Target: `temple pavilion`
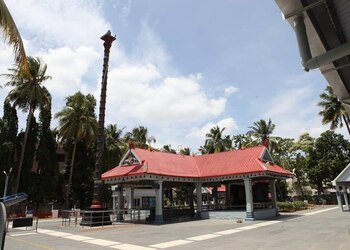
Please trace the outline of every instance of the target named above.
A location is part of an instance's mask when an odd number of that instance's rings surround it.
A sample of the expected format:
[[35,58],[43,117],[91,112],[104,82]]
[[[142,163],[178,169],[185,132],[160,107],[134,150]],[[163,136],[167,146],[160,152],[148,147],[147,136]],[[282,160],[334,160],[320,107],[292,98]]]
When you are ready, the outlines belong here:
[[[210,213],[203,205],[203,197],[202,193],[203,187],[209,187],[215,189],[224,185],[226,194],[225,211],[235,217],[243,216],[247,220],[261,219],[276,216],[278,213],[276,205],[276,180],[288,178],[294,176],[291,172],[275,164],[266,146],[260,146],[211,154],[190,156],[135,148],[132,144],[118,166],[102,174],[102,179],[107,183],[118,187],[116,191],[119,197],[125,196],[126,189],[132,202],[135,189],[147,189],[155,193],[155,211],[154,222],[161,222],[165,219],[163,195],[165,189],[187,186],[192,186],[195,190],[196,210],[195,214],[196,218],[208,218]],[[118,209],[123,209],[123,203],[120,199]]]

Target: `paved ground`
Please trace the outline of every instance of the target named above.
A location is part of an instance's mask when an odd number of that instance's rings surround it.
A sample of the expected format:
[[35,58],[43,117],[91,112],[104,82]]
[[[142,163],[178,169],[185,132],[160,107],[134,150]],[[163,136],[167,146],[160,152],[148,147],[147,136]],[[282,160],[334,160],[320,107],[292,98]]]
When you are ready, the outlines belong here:
[[154,225],[132,225],[128,224],[94,228],[75,226],[65,227],[61,225],[61,221],[55,220],[40,220],[38,232],[13,229],[9,229],[5,244],[5,249],[21,249],[25,250],[48,249],[113,249],[140,250],[163,249],[242,249],[246,250],[271,249],[313,249],[317,250],[350,249],[350,213],[346,212],[342,213],[336,207],[326,206],[287,215],[282,215],[273,220],[238,223],[234,221],[216,220],[208,220],[177,223],[158,226]]

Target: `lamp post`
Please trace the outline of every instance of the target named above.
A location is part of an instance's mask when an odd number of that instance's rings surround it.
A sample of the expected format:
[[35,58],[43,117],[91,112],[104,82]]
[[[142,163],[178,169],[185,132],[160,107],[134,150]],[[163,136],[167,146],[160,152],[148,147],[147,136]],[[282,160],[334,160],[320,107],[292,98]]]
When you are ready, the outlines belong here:
[[7,194],[7,190],[8,186],[9,177],[12,171],[12,167],[7,171],[9,172],[3,171],[3,173],[4,173],[6,177],[5,178],[5,183],[3,196],[4,198]]
[[103,68],[102,77],[101,89],[100,100],[99,114],[98,127],[97,139],[96,152],[95,171],[94,180],[94,189],[93,200],[91,208],[101,208],[100,198],[99,200],[101,185],[102,185],[101,176],[102,159],[104,147],[104,132],[105,112],[106,96],[107,88],[107,84],[108,66],[110,49],[113,42],[117,39],[113,36],[112,36],[110,30],[100,38],[103,40],[104,52]]

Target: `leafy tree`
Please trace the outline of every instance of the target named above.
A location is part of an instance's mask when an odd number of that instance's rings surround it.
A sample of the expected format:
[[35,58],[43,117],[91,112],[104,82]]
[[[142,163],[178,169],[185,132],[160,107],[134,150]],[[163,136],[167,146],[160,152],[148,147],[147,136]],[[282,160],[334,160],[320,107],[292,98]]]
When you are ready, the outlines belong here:
[[[35,195],[36,189],[36,185],[35,178],[35,172],[37,168],[36,159],[36,151],[38,143],[38,122],[37,124],[36,119],[33,114],[31,118],[31,123],[28,132],[28,140],[27,138],[28,145],[33,145],[29,147],[26,147],[25,152],[25,157],[23,163],[21,174],[21,180],[20,184],[18,188],[22,191],[28,193],[29,199],[33,199]],[[25,137],[25,132],[21,132],[18,136],[17,147],[20,148],[20,144],[23,140],[24,135]]]
[[183,147],[180,151],[180,154],[185,155],[191,155],[191,149],[187,147],[184,148]]
[[253,123],[253,126],[250,126],[249,129],[250,129],[247,133],[247,135],[252,136],[257,144],[262,144],[267,147],[269,146],[270,138],[271,140],[271,135],[273,132],[275,128],[275,124],[272,123],[271,119],[269,119],[266,123],[266,121],[262,119],[258,121]]
[[247,134],[237,134],[239,135],[234,135],[232,139],[233,147],[235,149],[241,149],[243,148],[252,146],[253,141],[251,136]]
[[198,150],[203,154],[207,154],[220,152],[227,151],[232,149],[232,142],[229,135],[224,135],[223,133],[225,129],[226,128],[220,128],[216,126],[211,129],[209,133],[206,134],[206,140],[204,146],[203,146]]
[[350,120],[349,116],[341,102],[338,99],[332,88],[328,85],[325,90],[320,96],[321,100],[318,104],[322,109],[319,113],[322,117],[322,123],[325,124],[330,124],[330,130],[334,130],[339,127],[341,128],[343,126],[343,122],[344,122],[347,128],[349,134],[350,134],[350,130],[349,125]]
[[[92,194],[91,190],[93,190],[94,183],[93,178],[93,172],[95,169],[95,148],[91,147],[87,148],[83,141],[80,141],[77,146],[74,168],[74,174],[72,178],[71,187],[72,191],[72,196],[71,198],[75,205],[77,205],[81,208],[85,208],[91,205],[92,198]],[[111,197],[111,193],[109,193],[109,198]],[[102,196],[100,201],[103,201]]]
[[73,142],[74,145],[71,153],[72,157],[70,165],[69,175],[66,193],[66,208],[68,208],[69,198],[72,180],[73,176],[73,172],[77,147],[80,142],[83,142],[87,149],[91,147],[96,140],[97,128],[97,123],[95,114],[94,110],[96,103],[95,98],[89,94],[85,96],[81,92],[77,92],[77,93],[73,95],[66,98],[66,106],[59,112],[54,117],[59,119],[59,125],[57,129],[59,136],[68,143]]
[[22,39],[15,23],[4,1],[5,0],[0,0],[0,27],[2,31],[5,40],[8,44],[12,46],[14,51],[16,64],[18,65],[22,72],[29,76],[30,72],[26,55]]
[[170,143],[169,145],[164,145],[162,149],[163,152],[168,152],[169,153],[176,154],[176,152],[173,148],[172,150]]
[[54,135],[50,128],[51,118],[51,110],[44,109],[40,114],[39,137],[39,143],[36,154],[36,160],[39,168],[35,172],[36,176],[37,184],[35,188],[35,196],[33,199],[38,205],[42,202],[55,200],[57,199],[58,179],[58,164],[56,154],[56,147],[57,147]]
[[4,112],[3,113],[3,117],[0,121],[0,171],[10,172],[8,171],[15,166],[16,156],[16,144],[18,128],[18,119],[16,109],[12,107],[9,103],[5,102],[3,108]]
[[149,136],[147,127],[142,126],[138,126],[140,127],[133,128],[132,132],[127,132],[125,136],[126,140],[129,141],[129,140],[133,142],[134,143],[136,147],[147,149],[152,142],[155,143],[156,141],[156,140],[154,136]]
[[17,173],[15,185],[15,191],[17,193],[21,176],[21,171],[25,153],[31,120],[36,109],[51,109],[51,96],[48,90],[43,85],[43,83],[52,77],[46,75],[47,65],[42,63],[39,58],[27,57],[30,75],[26,74],[20,67],[9,69],[10,73],[3,75],[10,79],[5,85],[13,87],[13,88],[6,97],[6,101],[13,103],[14,107],[18,107],[23,111],[28,112],[26,128],[21,149],[21,152],[17,169]]
[[123,137],[123,129],[119,129],[116,124],[109,124],[105,130],[105,146],[106,148],[104,156],[105,160],[105,167],[102,171],[106,171],[118,165],[118,164],[127,150],[127,145]]
[[324,194],[324,186],[331,186],[331,182],[350,162],[349,156],[350,154],[350,145],[349,141],[345,140],[343,136],[332,131],[326,131],[320,135],[320,137],[316,139],[315,143],[314,150],[310,152],[310,158],[307,170],[308,177],[311,183],[317,186],[318,192],[320,194]]

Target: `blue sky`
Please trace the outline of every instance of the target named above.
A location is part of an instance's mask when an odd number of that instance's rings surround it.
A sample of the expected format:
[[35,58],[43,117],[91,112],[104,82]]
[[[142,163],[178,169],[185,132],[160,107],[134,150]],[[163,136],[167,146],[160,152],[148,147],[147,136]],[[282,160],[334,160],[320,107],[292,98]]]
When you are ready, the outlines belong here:
[[[227,0],[218,1],[200,0],[107,0],[103,1],[93,0],[24,0],[6,1],[24,40],[27,53],[32,56],[39,56],[48,66],[48,73],[53,78],[45,84],[53,96],[53,114],[64,106],[64,98],[80,90],[84,93],[92,93],[99,99],[102,70],[103,50],[102,42],[99,38],[109,29],[118,38],[111,48],[107,99],[106,124],[115,123],[126,131],[140,125],[146,126],[157,141],[156,146],[161,147],[168,143],[173,148],[190,147],[195,153],[204,142],[206,134],[215,124],[226,128],[227,135],[245,133],[255,120],[271,118],[276,125],[274,136],[295,138],[305,131],[316,137],[328,127],[322,126],[317,105],[319,95],[326,86],[326,81],[319,71],[303,72],[301,66],[294,32],[287,22],[282,20],[281,13],[274,1],[251,1]],[[13,62],[12,49],[1,42],[0,47],[0,72],[6,72]],[[4,87],[0,92],[2,100],[10,89]],[[25,122],[25,115],[20,117],[23,128]],[[52,127],[57,126],[57,121],[53,120]]]

